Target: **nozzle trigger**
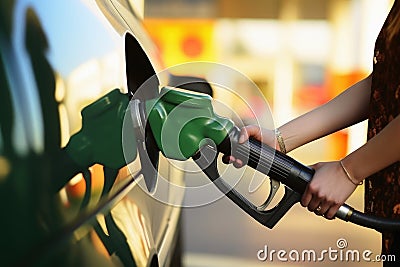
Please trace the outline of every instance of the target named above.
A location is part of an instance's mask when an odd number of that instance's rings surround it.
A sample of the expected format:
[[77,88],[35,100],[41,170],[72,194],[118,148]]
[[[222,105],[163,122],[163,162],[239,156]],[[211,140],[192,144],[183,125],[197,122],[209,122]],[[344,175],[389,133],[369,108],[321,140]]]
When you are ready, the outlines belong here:
[[272,179],[270,179],[270,193],[268,196],[268,197],[263,204],[257,207],[258,210],[265,210],[269,205],[273,199],[277,192],[280,186],[280,182],[276,180]]

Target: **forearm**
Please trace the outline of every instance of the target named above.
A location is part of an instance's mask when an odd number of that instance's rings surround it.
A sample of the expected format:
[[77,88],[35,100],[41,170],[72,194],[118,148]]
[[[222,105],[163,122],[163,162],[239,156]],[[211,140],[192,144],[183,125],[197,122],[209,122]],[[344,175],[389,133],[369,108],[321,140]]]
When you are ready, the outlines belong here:
[[371,75],[355,84],[339,95],[327,103],[279,127],[282,136],[285,141],[285,145],[288,152],[307,143],[337,131],[361,121],[367,119],[371,82]]
[[397,116],[378,134],[361,147],[344,158],[342,161],[354,179],[360,181],[382,169],[400,160],[400,116]]

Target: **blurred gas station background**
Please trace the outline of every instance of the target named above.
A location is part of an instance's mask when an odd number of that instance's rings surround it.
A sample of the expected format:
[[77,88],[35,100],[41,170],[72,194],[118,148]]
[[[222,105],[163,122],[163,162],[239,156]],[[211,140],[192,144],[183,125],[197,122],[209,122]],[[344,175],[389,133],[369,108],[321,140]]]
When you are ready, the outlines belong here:
[[[371,72],[374,42],[392,4],[389,0],[202,0],[144,0],[144,24],[160,50],[166,67],[197,61],[215,62],[235,69],[248,77],[258,86],[271,108],[275,125],[278,126],[299,115],[327,101]],[[291,210],[273,230],[265,229],[242,212],[227,199],[223,198],[209,205],[183,209],[185,266],[257,266],[289,264],[293,266],[318,265],[322,262],[281,262],[277,260],[264,262],[257,259],[257,252],[267,245],[269,249],[299,250],[312,249],[319,251],[330,248],[338,249],[336,242],[343,237],[348,243],[347,249],[370,250],[375,255],[380,254],[380,236],[377,232],[336,220],[328,221],[314,215],[298,205]],[[289,154],[304,164],[339,159],[365,142],[366,122],[360,124],[307,145]],[[322,264],[330,266],[381,266],[376,262],[348,262],[326,259]],[[360,186],[347,203],[363,211],[363,186]],[[245,94],[246,86],[232,82],[232,86]],[[187,194],[186,199],[193,197]]]

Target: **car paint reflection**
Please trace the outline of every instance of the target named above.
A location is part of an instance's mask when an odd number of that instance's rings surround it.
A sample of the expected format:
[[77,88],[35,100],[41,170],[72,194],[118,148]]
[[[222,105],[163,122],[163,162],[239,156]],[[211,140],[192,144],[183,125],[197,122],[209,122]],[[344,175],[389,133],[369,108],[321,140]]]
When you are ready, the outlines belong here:
[[[0,242],[2,263],[7,266],[16,262],[21,265],[80,266],[113,266],[122,264],[128,266],[147,266],[157,252],[161,263],[167,262],[168,250],[172,248],[179,218],[179,208],[172,208],[153,199],[136,184],[144,179],[139,173],[142,167],[138,159],[133,164],[137,171],[129,171],[127,167],[115,171],[96,164],[75,177],[55,196],[51,191],[51,182],[59,178],[62,170],[55,167],[54,161],[59,150],[81,126],[80,109],[114,88],[119,88],[124,92],[128,91],[124,68],[125,64],[124,50],[125,36],[136,36],[150,49],[142,54],[156,55],[135,17],[122,5],[118,6],[116,1],[97,1],[101,8],[93,2],[76,0],[47,2],[30,0],[9,0],[0,2],[0,88],[0,127],[0,193],[1,211],[5,218],[0,224],[5,233]],[[117,12],[109,13],[105,18],[100,10],[110,12],[103,8],[111,3]],[[162,167],[169,178],[168,163],[163,159]],[[182,173],[174,176],[175,183],[182,183]],[[165,195],[169,194],[168,188],[163,188]]]

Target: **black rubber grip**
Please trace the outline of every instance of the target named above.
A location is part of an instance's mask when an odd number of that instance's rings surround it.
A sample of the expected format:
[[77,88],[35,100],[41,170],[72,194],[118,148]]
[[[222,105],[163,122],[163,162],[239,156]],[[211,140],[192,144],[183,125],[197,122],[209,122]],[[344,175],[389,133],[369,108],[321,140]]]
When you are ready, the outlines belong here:
[[225,154],[232,155],[236,158],[241,160],[245,164],[267,175],[274,180],[279,181],[286,185],[295,191],[301,194],[305,191],[307,185],[311,180],[314,174],[314,170],[311,168],[302,164],[290,157],[255,139],[250,139],[241,145],[238,141],[241,130],[235,127],[230,133],[228,138],[218,146],[218,150]]
[[307,185],[312,178],[314,173],[314,170],[302,164],[280,152],[254,139],[250,139],[246,143],[238,145],[236,150],[233,154],[236,158],[240,158],[243,162],[245,159],[246,151],[249,151],[247,165],[267,175],[273,179],[281,182],[288,186],[298,193],[303,193],[305,190]]

